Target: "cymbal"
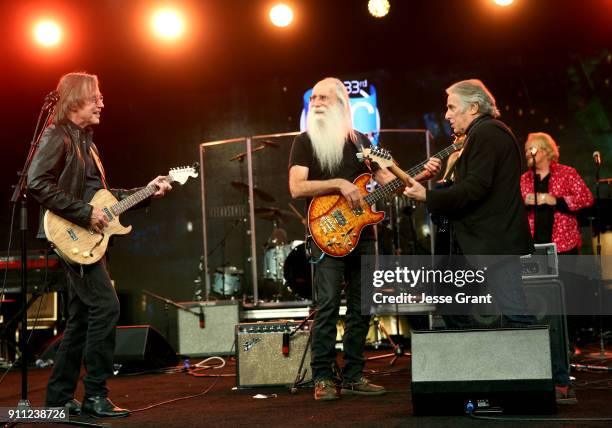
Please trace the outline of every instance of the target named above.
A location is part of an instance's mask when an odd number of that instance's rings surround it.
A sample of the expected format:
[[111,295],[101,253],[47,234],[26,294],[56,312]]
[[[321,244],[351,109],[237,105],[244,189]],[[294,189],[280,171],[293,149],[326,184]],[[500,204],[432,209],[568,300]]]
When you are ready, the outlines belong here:
[[[254,187],[253,192],[254,196],[255,196],[266,202],[275,202],[275,198],[271,195],[264,191]],[[248,188],[249,190],[248,184],[241,182],[237,181],[233,181],[229,184],[236,189],[248,195]]]
[[263,219],[273,221],[287,222],[293,220],[300,221],[299,217],[292,212],[287,210],[280,209],[276,207],[256,207],[254,210],[256,216]]

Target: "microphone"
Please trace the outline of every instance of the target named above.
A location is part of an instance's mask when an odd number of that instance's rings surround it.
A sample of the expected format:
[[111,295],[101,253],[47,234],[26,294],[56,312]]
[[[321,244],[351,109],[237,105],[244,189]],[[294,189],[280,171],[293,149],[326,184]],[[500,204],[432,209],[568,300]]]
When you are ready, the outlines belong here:
[[537,154],[538,150],[536,147],[534,147],[530,149],[530,152],[531,156],[535,156]]
[[600,167],[602,163],[600,151],[596,151],[594,152],[593,153],[593,158],[594,162],[597,167]]
[[205,315],[203,310],[202,305],[199,305],[199,327],[202,329],[204,329],[206,325],[205,324]]

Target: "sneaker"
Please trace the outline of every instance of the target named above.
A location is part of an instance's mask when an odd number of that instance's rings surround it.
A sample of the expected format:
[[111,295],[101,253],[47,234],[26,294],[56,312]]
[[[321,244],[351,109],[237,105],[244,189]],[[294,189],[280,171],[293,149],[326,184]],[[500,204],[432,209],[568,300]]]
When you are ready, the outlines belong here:
[[574,389],[570,386],[555,386],[556,397],[556,401],[558,405],[572,405],[577,404],[577,400],[576,395]]
[[315,380],[314,399],[317,400],[325,401],[334,400],[338,400],[339,396],[335,383],[330,379]]
[[355,381],[351,382],[343,382],[341,390],[342,395],[383,395],[387,392],[383,386],[373,384],[369,380],[362,376]]

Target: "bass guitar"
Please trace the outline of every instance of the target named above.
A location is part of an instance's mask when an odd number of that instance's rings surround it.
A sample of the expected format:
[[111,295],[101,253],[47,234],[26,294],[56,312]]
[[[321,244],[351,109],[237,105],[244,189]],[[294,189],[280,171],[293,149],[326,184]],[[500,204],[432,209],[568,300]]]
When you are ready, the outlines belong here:
[[[101,260],[106,251],[110,237],[114,235],[124,235],[131,232],[132,226],[124,227],[119,221],[119,215],[154,194],[157,190],[157,186],[150,185],[119,201],[113,196],[111,192],[105,189],[98,190],[89,204],[102,210],[110,221],[101,234],[75,224],[48,210],[44,216],[44,230],[48,240],[52,243],[54,249],[67,263],[89,265]],[[197,164],[192,167],[187,167],[171,169],[165,178],[169,183],[176,182],[184,184],[189,177],[198,177]]]
[[[353,182],[364,196],[362,205],[354,209],[349,206],[348,202],[341,194],[337,193],[315,197],[310,203],[308,211],[308,227],[314,241],[323,252],[333,257],[342,257],[352,252],[357,245],[363,228],[369,225],[378,223],[384,219],[384,212],[373,210],[372,206],[378,201],[394,194],[405,186],[404,180],[397,178],[369,193],[366,187],[373,176],[368,173],[364,173],[356,178]],[[399,169],[390,155],[386,150],[379,148],[364,149],[363,158],[376,162],[382,168]],[[444,159],[457,150],[461,148],[462,141],[449,146],[432,156],[440,159]],[[427,161],[423,161],[407,171],[399,171],[403,174],[414,177],[423,171]]]

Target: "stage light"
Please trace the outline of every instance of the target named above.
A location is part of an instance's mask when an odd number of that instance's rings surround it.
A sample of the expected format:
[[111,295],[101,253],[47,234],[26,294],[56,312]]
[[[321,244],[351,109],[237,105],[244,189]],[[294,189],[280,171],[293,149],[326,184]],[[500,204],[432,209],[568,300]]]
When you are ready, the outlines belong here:
[[274,6],[270,9],[269,16],[271,21],[275,26],[280,27],[285,27],[289,25],[293,20],[293,13],[292,9],[288,6],[282,3]]
[[53,46],[58,44],[61,38],[61,31],[60,26],[56,23],[50,20],[42,21],[35,25],[34,30],[34,35],[37,42],[45,46]]
[[388,0],[369,0],[368,5],[368,10],[372,16],[377,18],[381,18],[387,15],[390,9],[390,5]]
[[514,1],[515,0],[494,0],[494,2],[498,5],[503,7],[511,5]]
[[184,31],[184,21],[182,16],[178,11],[170,9],[163,9],[154,13],[152,23],[154,31],[161,37],[167,39],[175,39],[181,36]]

